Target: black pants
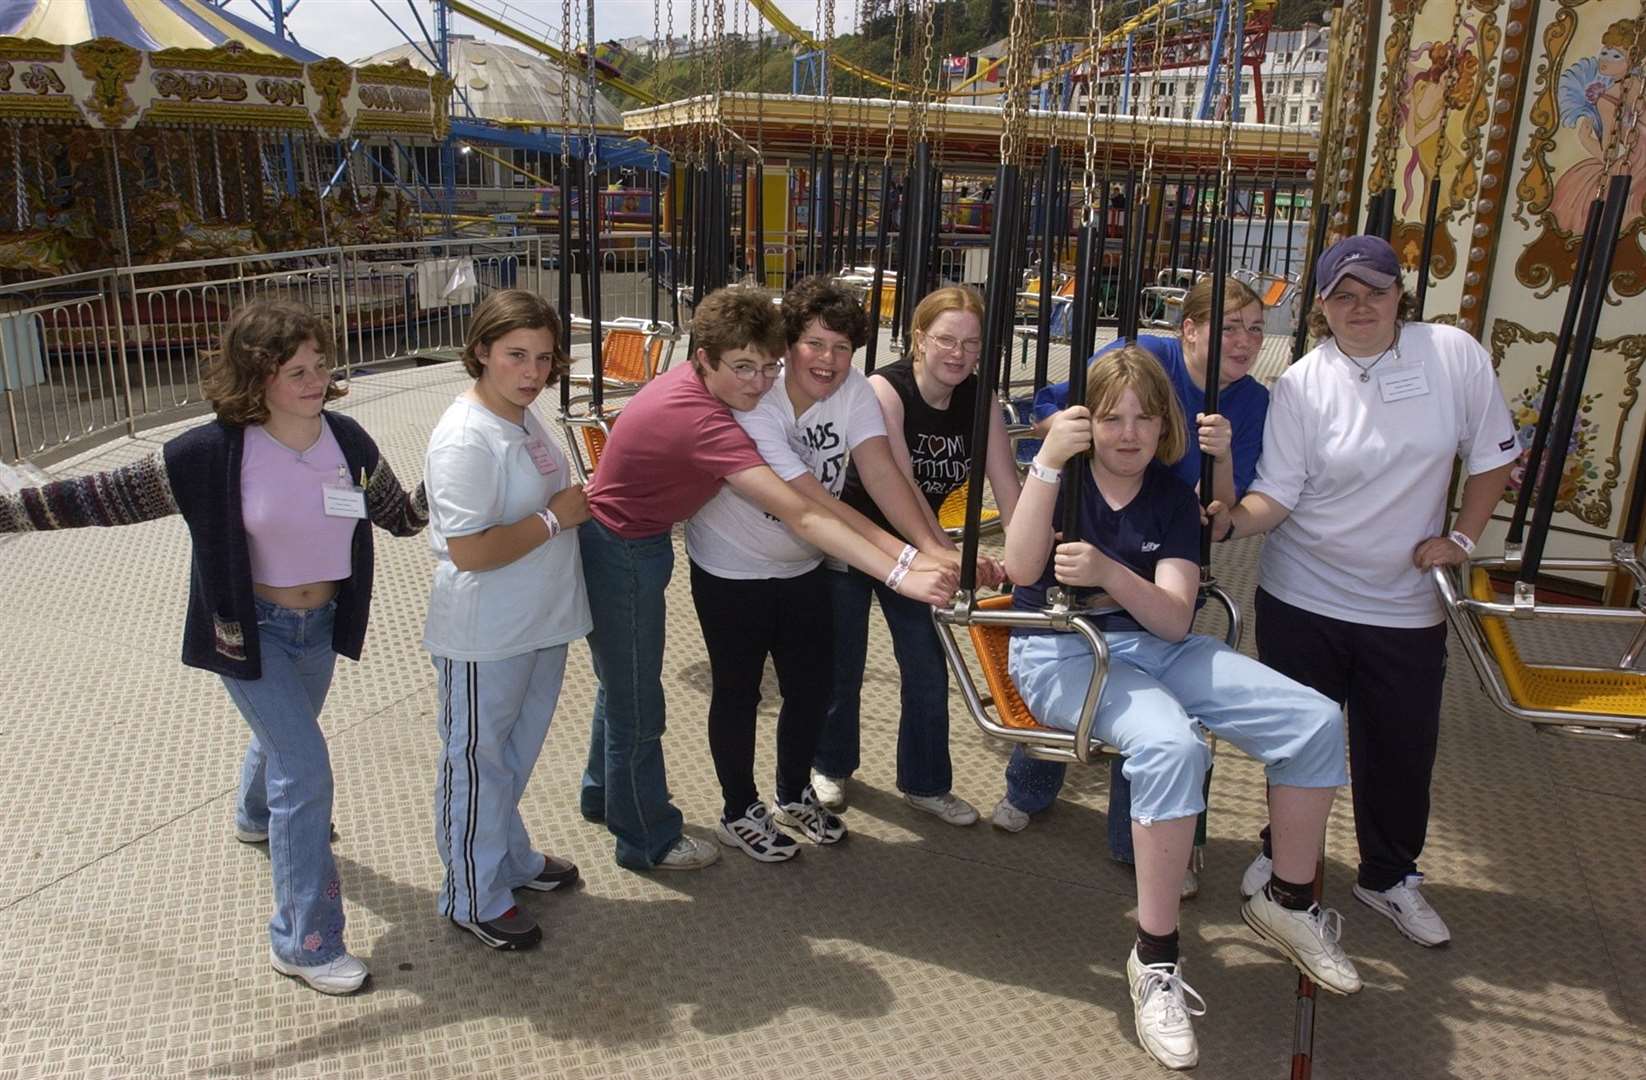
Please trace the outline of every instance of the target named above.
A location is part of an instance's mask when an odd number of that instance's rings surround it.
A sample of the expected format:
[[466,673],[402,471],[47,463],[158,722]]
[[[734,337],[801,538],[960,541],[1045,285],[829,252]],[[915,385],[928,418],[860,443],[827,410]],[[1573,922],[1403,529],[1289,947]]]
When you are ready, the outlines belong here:
[[799,801],[805,787],[831,690],[833,626],[827,572],[822,566],[795,578],[729,579],[710,574],[693,562],[691,566],[691,590],[709,655],[712,683],[708,730],[711,754],[722,790],[726,818],[736,819],[760,798],[754,777],[756,719],[766,656],[772,656],[783,700],[777,724],[776,796],[779,802]]
[[1352,799],[1360,857],[1358,884],[1376,892],[1392,887],[1415,870],[1424,844],[1430,810],[1430,786],[1436,754],[1446,659],[1446,624],[1416,629],[1369,626],[1326,617],[1283,602],[1259,588],[1256,594],[1256,638],[1260,661],[1347,707]]

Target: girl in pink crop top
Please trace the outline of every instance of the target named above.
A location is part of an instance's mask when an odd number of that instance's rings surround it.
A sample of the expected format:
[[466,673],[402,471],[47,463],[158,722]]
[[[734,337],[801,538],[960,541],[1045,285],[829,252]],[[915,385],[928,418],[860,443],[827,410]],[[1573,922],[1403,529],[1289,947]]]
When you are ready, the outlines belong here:
[[318,440],[306,450],[296,451],[275,439],[261,424],[247,427],[242,464],[241,487],[243,521],[247,535],[253,582],[279,588],[346,579],[351,574],[351,543],[358,520],[324,513],[324,487],[337,485],[350,486],[343,453],[330,427],[322,423]]

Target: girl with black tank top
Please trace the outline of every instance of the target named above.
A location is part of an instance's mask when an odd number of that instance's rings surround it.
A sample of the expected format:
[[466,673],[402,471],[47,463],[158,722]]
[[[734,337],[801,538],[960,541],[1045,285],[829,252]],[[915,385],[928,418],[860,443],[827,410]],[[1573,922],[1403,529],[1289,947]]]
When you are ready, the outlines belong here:
[[[892,638],[902,682],[897,757],[897,786],[911,806],[959,826],[976,822],[976,809],[952,793],[952,767],[948,748],[947,669],[928,606],[900,597],[862,573],[837,568],[830,574],[835,626],[833,692],[814,762],[813,789],[823,804],[837,810],[845,805],[845,781],[860,766],[860,693],[866,662],[870,597],[877,595]],[[913,313],[910,357],[876,371],[870,380],[881,403],[893,455],[904,474],[923,496],[934,531],[944,537],[936,513],[947,496],[968,482],[972,454],[971,433],[978,383],[975,370],[981,351],[983,304],[976,290],[951,285],[927,295]],[[996,413],[990,431],[988,479],[1003,520],[1009,521],[1020,490],[1003,422]],[[893,534],[897,532],[866,492],[856,470],[849,465],[841,500]],[[999,564],[979,558],[980,584],[996,584],[1002,579]]]

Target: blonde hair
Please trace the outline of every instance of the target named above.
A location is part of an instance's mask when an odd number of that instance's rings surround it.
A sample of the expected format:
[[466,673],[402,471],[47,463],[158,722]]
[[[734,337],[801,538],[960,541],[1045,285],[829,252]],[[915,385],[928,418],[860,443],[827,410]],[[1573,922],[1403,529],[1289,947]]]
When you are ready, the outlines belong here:
[[1162,418],[1162,428],[1155,457],[1163,464],[1172,465],[1182,459],[1187,447],[1186,425],[1183,413],[1166,373],[1158,360],[1146,349],[1133,343],[1095,357],[1088,366],[1085,404],[1094,419],[1109,412],[1127,389],[1134,391],[1145,414]]
[[924,362],[924,338],[931,326],[939,316],[950,311],[960,311],[971,314],[982,323],[985,312],[983,297],[974,287],[960,285],[952,285],[936,289],[920,300],[911,316],[911,333],[921,334],[922,344],[913,350],[912,355],[917,362]]

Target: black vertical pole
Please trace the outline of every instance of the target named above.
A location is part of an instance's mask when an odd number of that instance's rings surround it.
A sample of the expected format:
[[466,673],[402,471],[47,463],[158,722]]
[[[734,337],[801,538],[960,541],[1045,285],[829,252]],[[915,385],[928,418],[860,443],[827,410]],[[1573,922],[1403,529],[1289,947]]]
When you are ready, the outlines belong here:
[[1044,163],[1044,194],[1042,202],[1040,281],[1033,388],[1037,391],[1048,383],[1051,311],[1058,263],[1057,248],[1062,239],[1062,228],[1058,223],[1061,179],[1061,160],[1060,147],[1054,143],[1047,151]]
[[1174,207],[1168,258],[1168,265],[1175,283],[1181,250],[1181,230],[1183,215],[1183,205],[1186,195],[1184,179],[1180,176],[1177,186],[1176,203]]
[[[566,174],[569,157],[561,157],[557,163],[561,166],[558,187],[559,205],[557,222],[559,251],[557,256],[559,311],[562,329],[567,339],[564,344],[568,353],[573,312],[572,302],[571,215],[572,204],[569,180]],[[559,386],[562,415],[570,411],[570,379],[561,377]]]
[[1297,324],[1294,334],[1292,363],[1304,356],[1308,339],[1308,318],[1315,291],[1314,267],[1323,250],[1328,224],[1324,206],[1316,205],[1311,207],[1312,221],[1312,235],[1305,263],[1302,269],[1303,287],[1300,291]]
[[1631,180],[1629,172],[1611,177],[1598,232],[1598,241],[1571,348],[1570,372],[1565,378],[1552,431],[1547,464],[1542,469],[1547,481],[1539,486],[1517,582],[1530,586],[1535,584],[1564,469],[1598,325],[1611,279],[1611,269]]
[[661,198],[661,173],[655,167],[649,174],[648,181],[650,196],[650,239],[649,264],[650,272],[649,321],[654,327],[660,322],[660,292],[661,256],[660,248]]
[[1203,193],[1204,171],[1196,171],[1194,194],[1195,204],[1192,222],[1192,231],[1189,258],[1189,269],[1198,270],[1203,231],[1202,222],[1204,203]]
[[1587,284],[1604,205],[1602,200],[1596,199],[1591,202],[1579,248],[1562,320],[1546,378],[1546,384],[1532,441],[1505,542],[1506,546],[1522,544],[1526,519],[1532,503],[1533,490],[1543,473],[1543,459],[1570,348],[1572,336]]
[[[971,594],[976,588],[976,565],[984,478],[986,474],[988,439],[995,403],[996,378],[999,370],[1001,344],[1000,321],[991,317],[983,324],[984,344],[978,371],[979,380],[971,436],[971,466],[973,470],[967,493],[966,522],[962,547],[960,587],[963,593]],[[1018,167],[1011,164],[1001,164],[996,171],[994,210],[995,227],[991,234],[989,279],[987,283],[986,310],[990,312],[1011,305],[1016,289],[1008,274],[1000,271],[1011,259],[1009,252],[1017,242],[1013,232],[1020,196]]]
[[817,183],[818,179],[818,150],[815,144],[811,147],[809,167],[806,174],[807,192],[807,219],[808,223],[805,273],[808,275],[816,273],[816,259],[818,251],[818,237],[819,195]]
[[836,232],[835,223],[835,181],[834,152],[831,146],[822,151],[822,172],[820,186],[821,203],[819,215],[822,232],[820,242],[820,264],[813,272],[832,275],[836,272],[835,255]]
[[758,287],[765,288],[770,287],[767,278],[765,257],[764,210],[764,175],[763,158],[757,157],[753,163],[753,186],[752,191],[754,279]]
[[[1211,308],[1209,314],[1203,412],[1208,416],[1217,413],[1219,408],[1221,357],[1221,330],[1225,308],[1226,284],[1232,245],[1233,213],[1229,208],[1222,217],[1214,222],[1214,239],[1211,270],[1212,278]],[[1209,455],[1202,454],[1200,462],[1200,499],[1202,507],[1208,506],[1213,499],[1215,460]],[[1200,565],[1202,583],[1211,581],[1211,526],[1209,520],[1201,529]],[[1190,425],[1190,438],[1195,438],[1193,418],[1187,418]]]
[[598,198],[599,184],[592,140],[585,158],[585,183],[583,203],[585,231],[585,281],[587,292],[586,304],[591,324],[591,353],[592,367],[591,400],[593,410],[598,416],[603,404],[603,355],[600,277],[600,204]]
[[1298,194],[1298,185],[1294,183],[1290,186],[1284,261],[1282,272],[1283,276],[1289,277],[1294,241]]
[[1277,185],[1272,182],[1266,193],[1265,221],[1260,258],[1260,271],[1267,274],[1270,270],[1277,197]]
[[1418,270],[1415,300],[1416,308],[1415,321],[1423,320],[1430,275],[1430,266],[1433,254],[1434,236],[1438,223],[1440,188],[1439,177],[1430,180],[1426,202],[1423,235]]
[[880,316],[882,304],[890,216],[889,212],[892,177],[892,167],[887,160],[882,167],[879,209],[876,231],[873,278],[871,290],[870,315],[871,330],[865,353],[865,372],[871,374],[874,370],[880,332]]

